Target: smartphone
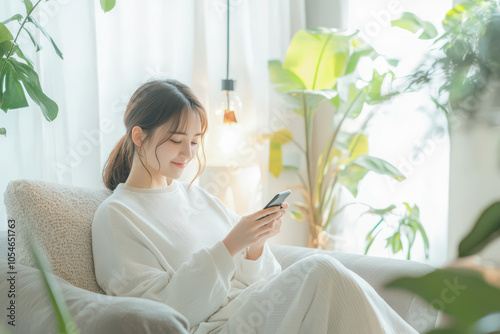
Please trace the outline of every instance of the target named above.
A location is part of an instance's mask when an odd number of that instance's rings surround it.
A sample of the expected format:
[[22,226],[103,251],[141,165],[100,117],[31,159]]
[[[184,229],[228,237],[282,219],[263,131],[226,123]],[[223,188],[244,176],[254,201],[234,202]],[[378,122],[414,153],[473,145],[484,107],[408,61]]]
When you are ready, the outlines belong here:
[[[284,191],[279,193],[275,195],[273,199],[263,208],[265,209],[275,206],[280,206],[281,208],[281,203],[291,194],[291,190],[286,190]],[[266,215],[258,219],[256,220],[258,220],[262,219],[268,215]]]

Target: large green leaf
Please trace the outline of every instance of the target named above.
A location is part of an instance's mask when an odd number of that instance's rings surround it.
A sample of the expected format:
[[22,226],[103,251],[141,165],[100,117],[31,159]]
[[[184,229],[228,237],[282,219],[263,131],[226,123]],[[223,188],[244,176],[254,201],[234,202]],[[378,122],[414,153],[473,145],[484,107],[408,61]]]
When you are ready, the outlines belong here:
[[116,0],[100,0],[100,5],[104,12],[108,12],[112,10],[115,6],[116,2]]
[[29,0],[22,0],[25,5],[26,11],[27,14],[31,13],[31,10],[32,12],[34,6],[33,5],[31,1]]
[[58,108],[57,104],[43,93],[39,80],[38,74],[28,65],[22,63],[12,58],[8,61],[10,61],[18,76],[22,82],[26,90],[33,101],[40,107],[45,118],[49,121],[53,121],[57,116],[58,112]]
[[420,277],[402,277],[388,283],[386,286],[391,287],[400,288],[417,294],[432,305],[445,313],[454,317],[462,324],[466,325],[470,325],[489,314],[500,311],[500,289],[487,283],[479,272],[471,270],[455,268],[448,268],[446,269],[438,269],[430,273]]
[[11,41],[5,41],[2,43],[0,43],[0,57],[2,57],[5,55],[12,49],[14,54],[15,54],[20,58],[26,61],[26,62],[29,66],[33,68],[33,65],[31,60],[26,56],[25,55],[19,47],[20,46],[16,45]]
[[30,15],[27,19],[27,21],[31,23],[39,29],[52,44],[57,55],[62,59],[63,59],[63,55],[62,53],[52,38],[38,22],[31,16]]
[[270,141],[269,171],[277,178],[283,170],[282,159],[282,145],[283,145],[293,140],[293,136],[291,132],[287,129],[281,129],[271,134]]
[[488,243],[497,238],[500,237],[500,202],[496,202],[488,207],[480,216],[470,233],[462,240],[459,246],[459,257],[469,256],[482,250]]
[[38,43],[34,36],[29,29],[25,28],[27,27],[25,25],[23,28],[27,33],[29,37],[36,49],[36,52],[40,51],[43,47]]
[[355,164],[382,175],[387,175],[392,177],[398,181],[402,181],[406,178],[398,169],[388,162],[382,159],[368,155],[361,155],[354,160],[351,164]]
[[359,183],[365,176],[369,171],[369,170],[363,167],[356,164],[350,164],[344,169],[338,173],[338,181],[346,187],[353,195],[355,197],[357,196]]
[[270,60],[268,63],[269,74],[271,83],[276,84],[275,90],[280,93],[299,90],[305,89],[305,86],[301,79],[291,71],[283,69],[282,64],[279,60]]
[[8,28],[2,23],[0,23],[0,43],[1,43],[8,40],[13,40],[13,37]]
[[310,113],[308,115],[308,122],[313,117],[317,108],[323,101],[327,100],[333,105],[335,105],[338,96],[337,91],[333,90],[295,90],[293,91],[289,91],[284,94],[283,97],[286,107],[294,110],[298,115],[304,116],[304,108],[310,109]]
[[400,19],[395,20],[391,21],[391,25],[407,30],[415,34],[420,31],[422,31],[420,35],[419,34],[419,39],[431,39],[437,36],[437,31],[433,24],[428,21],[424,21],[414,14],[409,12],[404,12]]
[[23,18],[23,16],[19,14],[16,14],[7,19],[1,22],[4,24],[6,24],[12,21],[17,20],[19,23]]
[[79,333],[68,309],[62,292],[54,277],[50,267],[50,264],[46,257],[42,259],[41,255],[43,254],[42,248],[35,243],[31,234],[28,234],[28,240],[29,250],[33,257],[36,265],[40,271],[43,282],[50,298],[58,325],[58,333],[73,334],[77,334]]
[[322,89],[334,89],[338,77],[342,76],[345,71],[347,61],[350,51],[350,36],[342,36],[332,32],[318,33],[311,30],[299,30],[292,39],[289,46],[283,68],[292,72],[299,77],[307,89],[321,90]]
[[19,81],[18,75],[9,61],[7,61],[5,75],[5,90],[2,95],[0,103],[2,110],[6,111],[10,109],[17,109],[27,107],[28,103],[25,96],[23,87]]
[[6,136],[6,129],[4,128],[0,128],[0,135]]

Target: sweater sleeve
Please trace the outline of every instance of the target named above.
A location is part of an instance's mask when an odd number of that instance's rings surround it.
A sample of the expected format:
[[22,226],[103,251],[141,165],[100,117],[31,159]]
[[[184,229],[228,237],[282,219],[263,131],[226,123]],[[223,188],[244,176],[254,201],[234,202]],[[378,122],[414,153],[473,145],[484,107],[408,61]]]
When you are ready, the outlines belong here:
[[193,254],[190,260],[184,263],[175,272],[169,265],[161,264],[154,254],[155,248],[148,239],[134,223],[127,212],[122,212],[112,206],[107,206],[95,215],[92,230],[92,237],[95,272],[97,281],[106,294],[111,295],[137,297],[149,299],[164,303],[178,311],[186,317],[192,327],[204,321],[215,312],[224,301],[230,290],[230,282],[236,270],[235,261],[222,241],[217,242],[210,248],[203,248]]
[[[267,242],[264,245],[261,256],[256,260],[246,259],[246,250],[239,253],[234,256],[237,269],[233,278],[248,286],[260,280],[279,273],[282,271],[282,267],[272,252]],[[213,198],[217,203],[226,213],[230,218],[231,227],[235,225],[240,221],[241,216],[223,204],[223,202],[217,197],[213,196]]]

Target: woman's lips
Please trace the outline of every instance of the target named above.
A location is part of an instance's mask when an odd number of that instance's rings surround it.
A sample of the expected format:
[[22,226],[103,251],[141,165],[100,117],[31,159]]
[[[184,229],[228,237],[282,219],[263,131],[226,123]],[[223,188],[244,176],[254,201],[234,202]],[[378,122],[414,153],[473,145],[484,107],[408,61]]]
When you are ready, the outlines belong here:
[[173,162],[172,161],[173,164],[180,168],[183,168],[187,165],[185,164],[180,164]]

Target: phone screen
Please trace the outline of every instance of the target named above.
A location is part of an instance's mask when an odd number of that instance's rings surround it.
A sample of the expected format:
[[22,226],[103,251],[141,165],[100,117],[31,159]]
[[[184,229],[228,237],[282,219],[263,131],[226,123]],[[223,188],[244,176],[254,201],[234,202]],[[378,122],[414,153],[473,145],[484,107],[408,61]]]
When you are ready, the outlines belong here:
[[[281,203],[283,203],[286,198],[291,194],[291,190],[288,190],[284,191],[275,195],[273,199],[263,208],[265,209],[275,206],[280,206],[281,208]],[[258,220],[262,219],[268,215],[266,215],[258,219],[256,220]]]

